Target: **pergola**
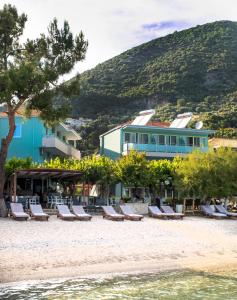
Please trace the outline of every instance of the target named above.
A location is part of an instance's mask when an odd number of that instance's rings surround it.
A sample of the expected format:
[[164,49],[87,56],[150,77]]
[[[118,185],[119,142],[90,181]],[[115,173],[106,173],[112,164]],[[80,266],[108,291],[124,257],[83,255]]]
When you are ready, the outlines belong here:
[[13,193],[14,201],[16,201],[17,183],[17,178],[43,179],[41,180],[43,180],[51,178],[52,179],[58,179],[68,181],[77,182],[81,180],[83,173],[78,171],[70,170],[57,169],[47,168],[34,168],[30,169],[24,169],[15,171],[11,176],[11,184],[13,184]]

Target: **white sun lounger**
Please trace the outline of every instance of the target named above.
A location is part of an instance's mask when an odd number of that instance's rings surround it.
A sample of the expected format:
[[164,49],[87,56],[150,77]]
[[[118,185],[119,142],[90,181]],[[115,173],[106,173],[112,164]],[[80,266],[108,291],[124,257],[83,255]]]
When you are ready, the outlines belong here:
[[27,220],[30,216],[24,212],[22,203],[10,203],[11,210],[11,214],[14,219],[17,220]]

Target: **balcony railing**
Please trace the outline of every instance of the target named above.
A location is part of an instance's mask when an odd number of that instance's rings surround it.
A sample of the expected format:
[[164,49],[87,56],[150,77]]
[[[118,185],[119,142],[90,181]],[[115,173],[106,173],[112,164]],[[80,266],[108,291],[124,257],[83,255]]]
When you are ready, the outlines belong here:
[[200,147],[190,146],[184,145],[186,146],[172,145],[168,145],[148,144],[139,144],[129,143],[125,143],[123,146],[123,152],[126,152],[130,150],[133,150],[145,152],[151,152],[170,153],[179,153],[183,154],[190,153],[196,149],[198,149],[203,152],[206,152],[208,149],[208,147],[204,146]]
[[42,142],[42,147],[47,149],[53,153],[51,154],[59,155],[61,154],[67,156],[72,157],[76,159],[81,159],[81,152],[72,146],[63,142],[63,141],[58,138],[54,136],[44,136]]

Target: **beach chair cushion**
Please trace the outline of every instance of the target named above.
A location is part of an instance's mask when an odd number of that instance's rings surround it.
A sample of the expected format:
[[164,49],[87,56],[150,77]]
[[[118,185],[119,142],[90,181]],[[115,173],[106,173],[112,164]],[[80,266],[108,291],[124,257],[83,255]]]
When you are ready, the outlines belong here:
[[209,216],[218,217],[227,217],[227,215],[226,214],[214,212],[214,211],[210,205],[201,205],[201,209],[204,213],[205,214]]
[[49,217],[49,215],[43,212],[43,210],[40,204],[30,204],[30,209],[33,216],[44,217]]
[[161,211],[157,206],[148,206],[148,210],[153,214],[158,215],[162,214],[161,215],[164,213],[162,212]]
[[215,205],[216,208],[219,213],[226,214],[228,216],[233,217],[237,217],[237,213],[235,213],[227,211],[227,209],[222,205]]
[[79,205],[73,205],[72,208],[74,214],[79,217],[81,218],[85,217],[83,218],[89,218],[93,217],[91,215],[86,213],[84,210],[83,206]]
[[62,215],[64,217],[75,217],[75,215],[71,213],[67,205],[58,205],[57,207],[60,215]]
[[167,205],[162,205],[164,206],[161,206],[162,211],[167,214],[172,214],[174,216],[184,216],[184,214],[180,213],[176,213],[173,209],[173,208]]
[[114,209],[112,206],[102,206],[103,210],[104,210],[105,214],[110,216],[113,217],[123,218],[124,216],[122,214],[118,214]]
[[143,218],[143,216],[139,214],[136,214],[133,210],[129,205],[120,205],[121,210],[123,214],[134,218]]
[[29,215],[24,212],[22,203],[10,203],[11,210],[13,215],[17,218],[29,218]]

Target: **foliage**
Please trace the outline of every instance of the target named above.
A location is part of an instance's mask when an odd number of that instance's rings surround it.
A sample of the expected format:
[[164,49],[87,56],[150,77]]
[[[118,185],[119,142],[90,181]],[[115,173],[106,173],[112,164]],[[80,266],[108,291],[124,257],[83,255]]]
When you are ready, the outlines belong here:
[[[84,117],[97,118],[98,114],[103,115],[129,115],[144,108],[158,107],[158,109],[166,103],[171,104],[171,108],[177,103],[181,112],[183,107],[190,107],[187,102],[191,102],[194,112],[197,105],[201,111],[209,111],[209,105],[220,101],[226,95],[236,91],[237,75],[236,71],[237,65],[237,22],[219,21],[177,32],[151,41],[129,50],[97,66],[93,69],[83,73],[80,78],[81,88],[80,96],[75,97],[74,113]],[[159,113],[159,117],[164,116]]]
[[[98,141],[89,128],[94,129],[100,134],[102,130],[123,122],[123,116],[129,119],[140,110],[154,108],[156,109],[156,117],[162,121],[172,121],[178,113],[190,111],[196,115],[198,119],[204,121],[204,128],[209,129],[221,130],[222,137],[237,137],[235,133],[231,134],[223,128],[237,128],[237,89],[236,85],[237,79],[237,22],[219,21],[177,32],[161,38],[156,39],[129,50],[83,73],[80,78],[80,94],[72,98],[74,116],[82,116],[95,119],[95,123],[81,130],[88,139],[88,143],[83,140],[82,149],[85,154],[98,153]],[[102,120],[104,126],[99,126],[97,131],[94,127]],[[77,82],[76,78],[71,81]],[[104,116],[108,121],[103,120]]]
[[98,153],[100,144],[99,136],[103,133],[109,130],[110,126],[110,122],[109,118],[105,116],[106,117],[100,117],[97,119],[92,121],[88,124],[80,128],[79,133],[82,139],[78,142],[78,146],[83,156],[86,155],[91,155],[94,153]]
[[83,174],[85,182],[91,183],[96,184],[94,183],[105,184],[111,184],[115,182],[114,169],[114,161],[113,161],[107,157],[103,156],[99,156],[93,155],[94,156],[89,156],[85,157],[80,161],[79,162],[79,170],[83,172]]
[[[1,45],[0,56],[0,103],[7,103],[8,111],[16,111],[22,104],[27,103],[27,109],[36,109],[41,111],[41,117],[48,122],[58,122],[60,118],[65,117],[65,113],[68,113],[68,104],[66,100],[75,93],[78,93],[78,86],[73,83],[66,83],[59,84],[62,75],[69,73],[73,68],[76,62],[84,59],[87,47],[87,43],[82,32],[74,37],[70,30],[69,23],[65,21],[61,30],[58,26],[58,22],[55,18],[49,25],[47,35],[42,34],[39,38],[32,40],[28,39],[25,43],[21,43],[21,39],[27,18],[26,14],[18,15],[16,7],[9,5],[5,5],[0,12],[0,41]],[[54,97],[60,95],[64,100],[63,104],[59,106],[54,106]]]
[[[37,166],[40,168],[46,168],[65,169],[81,171],[83,174],[83,182],[101,185],[104,196],[108,198],[110,185],[121,182],[128,187],[149,187],[154,197],[160,190],[161,184],[166,182],[167,180],[172,181],[172,185],[179,191],[181,197],[195,196],[205,200],[209,197],[229,197],[237,194],[237,152],[230,149],[221,148],[215,151],[211,150],[206,153],[198,152],[194,152],[183,158],[178,157],[173,160],[147,160],[144,153],[139,153],[135,151],[131,151],[129,155],[121,157],[116,162],[104,156],[98,156],[94,155],[85,157],[81,160],[63,159],[56,158]],[[5,168],[10,175],[16,169],[35,167],[30,158],[24,159],[13,158],[6,163]]]
[[100,184],[102,188],[102,192],[106,193],[105,197],[108,197],[109,189],[110,185],[116,182],[115,171],[114,173],[115,164],[112,160],[104,156],[98,156],[95,155],[91,156],[87,156],[80,160],[70,159],[62,159],[58,158],[52,159],[49,161],[45,161],[42,165],[38,166],[42,168],[47,168],[64,169],[82,171],[82,180],[87,183],[96,184]]
[[35,162],[34,164],[31,157],[23,158],[21,158],[13,157],[6,162],[5,167],[6,174],[7,176],[11,175],[14,171],[21,169],[26,169],[31,168],[36,166]]
[[0,151],[0,216],[7,216],[6,206],[3,197],[3,192],[5,181],[5,164],[9,146],[13,138],[15,127],[15,116],[18,110],[24,107],[26,111],[25,114],[29,116],[32,109],[39,111],[42,119],[48,124],[53,124],[57,123],[69,113],[69,98],[79,92],[78,85],[73,82],[61,82],[64,75],[72,71],[75,64],[84,59],[88,44],[85,40],[82,32],[75,36],[71,32],[68,22],[64,21],[62,28],[59,28],[56,18],[49,25],[47,34],[41,34],[39,38],[33,40],[27,39],[24,43],[22,37],[27,19],[25,14],[19,14],[15,6],[5,4],[0,12],[0,104],[2,103],[7,113],[9,128],[5,137],[1,140]]
[[58,157],[56,157],[56,158],[44,161],[45,162],[37,166],[40,168],[49,168],[56,169],[73,170],[79,170],[79,167],[80,161],[73,159],[66,159],[68,158],[61,159]]
[[220,148],[216,151],[210,151],[206,153],[196,152],[189,154],[186,158],[182,159],[178,158],[175,161],[174,183],[176,187],[182,195],[188,196],[192,194],[205,200],[209,197],[228,197],[234,195],[237,189],[237,153],[229,149]]
[[148,186],[149,174],[148,163],[147,161],[144,153],[139,153],[135,151],[130,151],[129,155],[121,157],[117,162],[116,166],[115,171],[116,176],[120,182],[122,182],[125,186],[130,187],[144,187]]

